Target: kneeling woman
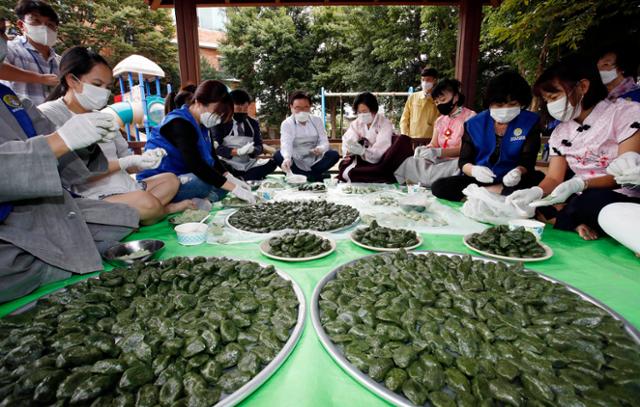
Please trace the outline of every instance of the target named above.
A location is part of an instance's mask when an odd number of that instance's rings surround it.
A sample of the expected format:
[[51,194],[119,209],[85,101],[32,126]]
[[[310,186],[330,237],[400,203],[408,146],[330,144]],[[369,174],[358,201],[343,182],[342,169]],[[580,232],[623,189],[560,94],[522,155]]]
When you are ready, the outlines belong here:
[[436,120],[434,126],[434,134],[428,146],[417,147],[414,156],[406,159],[394,174],[399,183],[409,183],[418,184],[429,187],[438,179],[452,176],[459,172],[458,163],[465,122],[477,113],[463,106],[465,98],[460,92],[461,83],[454,79],[443,79],[432,89],[432,96],[440,115]]
[[640,152],[640,104],[620,99],[614,102],[606,100],[608,93],[595,66],[588,61],[576,58],[570,58],[556,64],[543,73],[534,86],[535,94],[542,98],[550,115],[561,122],[554,130],[549,141],[551,158],[547,176],[536,186],[529,189],[514,192],[508,199],[512,204],[537,206],[539,219],[552,223],[556,229],[577,231],[584,240],[594,240],[602,230],[598,225],[598,215],[606,205],[617,202],[640,202],[637,191],[618,185],[612,175],[607,174],[608,165],[619,156],[627,152]]
[[464,174],[456,176],[438,179],[432,186],[432,192],[436,197],[459,202],[464,197],[463,190],[472,183],[489,187],[504,194],[510,193],[515,189],[527,188],[537,184],[545,175],[534,170],[540,145],[539,115],[526,110],[532,99],[531,90],[526,80],[514,71],[507,71],[498,75],[489,82],[484,103],[490,108],[469,119],[465,124],[465,133],[463,137],[458,165]]
[[[98,144],[109,161],[109,173],[90,179],[88,182],[78,183],[70,186],[72,191],[85,198],[104,200],[109,202],[126,204],[139,212],[141,224],[150,224],[158,221],[168,214],[194,207],[194,203],[189,200],[174,204],[170,203],[178,190],[179,182],[175,175],[168,173],[160,173],[138,184],[128,174],[158,165],[162,157],[158,150],[141,155],[131,155],[126,141],[122,136]],[[111,69],[104,58],[95,52],[83,47],[73,47],[64,53],[60,62],[60,83],[50,96],[48,101],[37,107],[58,129],[77,114],[88,113],[106,106],[110,95],[110,87],[113,81]]]
[[145,151],[162,147],[167,153],[158,168],[144,171],[138,174],[138,180],[144,180],[159,173],[170,172],[178,176],[181,184],[174,201],[192,198],[207,198],[213,201],[220,200],[229,192],[250,203],[256,203],[248,185],[228,172],[215,153],[209,131],[216,125],[230,120],[233,112],[233,105],[226,86],[218,81],[208,80],[201,83],[191,97],[187,98],[189,102],[180,107],[171,106],[169,114],[165,117],[160,125],[154,128],[145,146]]

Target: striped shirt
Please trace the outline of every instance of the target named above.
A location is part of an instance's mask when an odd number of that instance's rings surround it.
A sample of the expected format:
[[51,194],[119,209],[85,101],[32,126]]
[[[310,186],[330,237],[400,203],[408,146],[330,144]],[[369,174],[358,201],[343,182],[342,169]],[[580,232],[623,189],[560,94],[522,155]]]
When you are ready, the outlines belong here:
[[[8,51],[5,62],[25,70],[35,72],[42,74],[59,74],[59,65],[60,57],[52,47],[48,60],[44,58],[27,39],[25,36],[19,36],[7,43],[8,47]],[[28,98],[36,106],[44,102],[52,89],[45,85],[35,83],[4,81],[0,81],[10,87],[21,98]]]

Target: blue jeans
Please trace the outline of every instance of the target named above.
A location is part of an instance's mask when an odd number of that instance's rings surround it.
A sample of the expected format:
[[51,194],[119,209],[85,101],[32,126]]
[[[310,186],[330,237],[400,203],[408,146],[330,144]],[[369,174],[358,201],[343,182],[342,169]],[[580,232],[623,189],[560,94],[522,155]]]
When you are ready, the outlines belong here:
[[210,201],[215,202],[221,200],[226,196],[228,192],[220,188],[215,187],[203,181],[194,174],[192,173],[188,173],[177,176],[180,181],[180,186],[176,195],[171,202],[178,202],[186,199],[197,198],[208,198]]
[[[327,173],[339,160],[339,153],[334,150],[328,150],[320,161],[311,166],[311,171],[304,171],[300,169],[293,163],[290,170],[295,174],[305,175],[310,182],[321,182],[323,179],[328,177]],[[280,150],[278,150],[274,155],[273,159],[279,167],[281,166],[284,160]]]

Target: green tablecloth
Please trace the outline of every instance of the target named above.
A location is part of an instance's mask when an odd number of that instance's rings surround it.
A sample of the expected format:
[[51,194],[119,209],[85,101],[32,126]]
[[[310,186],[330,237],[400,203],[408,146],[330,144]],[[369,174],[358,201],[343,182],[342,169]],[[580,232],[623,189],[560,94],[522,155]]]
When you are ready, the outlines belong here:
[[[546,262],[529,264],[530,268],[563,281],[581,290],[603,302],[619,313],[635,326],[640,328],[640,261],[628,250],[609,238],[586,243],[574,233],[562,232],[547,228],[543,240],[554,249],[554,256]],[[374,406],[387,404],[347,375],[324,350],[307,318],[302,338],[284,365],[260,388],[243,402],[245,406]],[[253,260],[274,265],[291,276],[300,285],[309,303],[315,285],[327,272],[348,261],[371,253],[354,245],[348,241],[339,241],[336,252],[325,258],[301,264],[277,262],[261,256],[257,244],[219,245],[203,245],[192,247],[183,247],[178,245],[175,234],[166,221],[156,225],[148,227],[131,236],[128,240],[151,238],[162,239],[167,243],[161,258],[176,256],[224,256]],[[424,234],[424,244],[416,250],[434,250],[472,253],[462,243],[460,236]],[[87,276],[81,276],[46,286],[26,297],[0,306],[0,317],[24,304]]]

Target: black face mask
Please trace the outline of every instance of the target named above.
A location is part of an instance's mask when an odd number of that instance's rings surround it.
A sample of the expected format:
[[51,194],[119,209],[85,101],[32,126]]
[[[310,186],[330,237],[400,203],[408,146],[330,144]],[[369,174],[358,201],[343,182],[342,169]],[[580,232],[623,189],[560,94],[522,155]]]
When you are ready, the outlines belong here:
[[443,115],[449,115],[455,106],[452,99],[450,102],[438,104],[437,107],[438,111]]
[[241,122],[245,120],[249,114],[245,113],[238,112],[233,114],[233,117],[236,122]]

